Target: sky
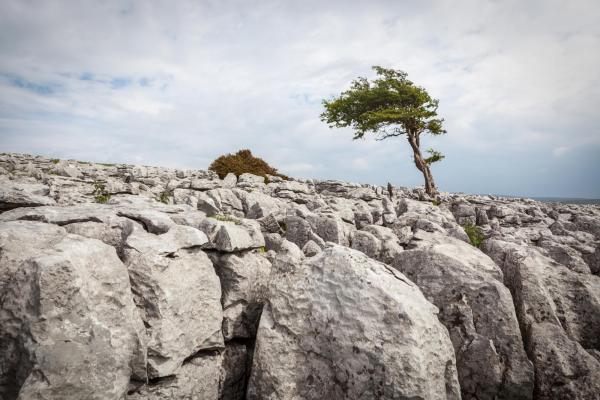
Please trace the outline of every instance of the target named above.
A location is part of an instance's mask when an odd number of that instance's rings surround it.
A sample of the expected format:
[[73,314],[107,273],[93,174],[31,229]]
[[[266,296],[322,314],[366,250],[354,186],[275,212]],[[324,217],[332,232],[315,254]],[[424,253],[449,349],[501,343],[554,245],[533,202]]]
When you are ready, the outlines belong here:
[[181,168],[205,169],[219,155],[247,148],[284,173],[301,178],[337,179],[355,182],[413,187],[424,183],[413,163],[410,148],[405,138],[352,140],[351,129],[330,129],[319,119],[323,101],[345,90],[356,76],[373,77],[372,65],[404,70],[410,79],[438,99],[447,134],[440,137],[423,136],[422,147],[439,149],[447,158],[432,167],[436,183],[442,191],[520,195],[600,198],[600,2],[595,0],[461,1],[102,1],[49,1],[1,0],[0,5],[0,151],[26,153],[97,162],[120,162]]

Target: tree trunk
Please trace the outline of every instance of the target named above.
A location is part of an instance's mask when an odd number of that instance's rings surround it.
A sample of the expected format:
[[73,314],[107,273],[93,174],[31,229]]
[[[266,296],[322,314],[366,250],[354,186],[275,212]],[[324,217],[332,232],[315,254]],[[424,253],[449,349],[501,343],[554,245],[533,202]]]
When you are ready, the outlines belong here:
[[408,134],[408,140],[410,145],[413,150],[414,156],[414,161],[416,166],[418,170],[422,172],[425,182],[425,191],[429,196],[434,197],[438,194],[429,166],[425,161],[421,153],[420,148],[420,142],[418,134]]

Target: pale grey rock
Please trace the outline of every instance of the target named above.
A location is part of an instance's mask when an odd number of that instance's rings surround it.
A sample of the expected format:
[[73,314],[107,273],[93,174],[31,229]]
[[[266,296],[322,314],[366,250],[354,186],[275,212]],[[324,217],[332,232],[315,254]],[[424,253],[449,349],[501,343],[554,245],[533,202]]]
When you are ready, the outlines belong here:
[[[136,304],[140,309],[149,336],[148,347],[148,375],[152,378],[162,377],[175,374],[186,358],[203,349],[223,348],[223,340],[221,326],[223,315],[221,303],[221,286],[212,264],[206,254],[199,250],[180,249],[170,256],[164,257],[146,246],[140,251],[133,247],[127,247],[124,252]],[[139,229],[134,235],[146,236],[150,242],[150,234]],[[174,239],[169,238],[163,248],[172,246]],[[141,239],[135,241],[135,246],[144,243]]]
[[126,246],[141,253],[155,254],[163,256],[170,255],[181,249],[201,246],[209,242],[205,233],[193,227],[180,225],[175,225],[166,233],[158,235],[151,234],[139,228],[134,227],[125,242]]
[[404,250],[399,240],[392,229],[386,227],[375,225],[370,225],[365,227],[364,226],[364,231],[370,233],[375,236],[379,244],[377,253],[372,257],[387,264],[391,264],[398,254]]
[[71,163],[63,161],[61,161],[53,167],[53,172],[56,174],[67,177],[76,178],[82,178],[83,175],[79,167],[75,163]]
[[515,211],[508,207],[504,205],[500,205],[494,204],[489,208],[488,213],[489,219],[494,218],[504,218],[508,216],[513,214]]
[[593,275],[576,273],[544,256],[532,248],[497,241],[491,248],[499,259],[504,258],[502,265],[505,276],[505,281],[511,290],[529,357],[534,363],[536,374],[536,399],[572,398],[577,399],[594,399],[595,394],[600,393],[600,362],[583,350],[600,348],[600,300],[600,278]]
[[410,226],[399,225],[397,224],[393,224],[391,228],[393,232],[398,240],[399,243],[404,245],[409,243],[413,236],[413,234],[412,230]]
[[234,190],[236,189],[227,189],[219,188],[205,192],[206,196],[199,196],[199,209],[206,212],[211,215],[207,210],[200,208],[200,201],[206,201],[207,198],[211,200],[213,205],[223,214],[233,215],[237,217],[244,217],[244,208],[242,202]]
[[344,223],[338,215],[319,215],[315,214],[308,217],[308,221],[312,231],[316,233],[323,240],[347,246],[349,243],[349,236],[351,231]]
[[139,208],[126,207],[119,209],[117,215],[129,218],[142,224],[147,231],[151,233],[158,234],[166,233],[171,227],[175,225],[171,218],[166,214],[156,210]]
[[364,399],[419,398],[436,399],[459,399],[460,395],[456,374],[453,350],[446,330],[436,319],[437,309],[425,300],[418,288],[401,274],[367,257],[361,253],[335,245],[317,256],[307,259],[302,266],[293,270],[279,270],[271,281],[269,305],[262,311],[247,399],[323,399],[327,398]]
[[231,252],[255,248],[259,248],[265,246],[264,238],[261,232],[260,225],[257,221],[252,220],[240,219],[241,220],[227,218],[224,220],[220,220],[216,218],[208,218],[201,223],[199,227],[207,236],[209,241],[204,247],[208,249],[214,249],[226,252]]
[[49,197],[49,190],[48,186],[40,184],[33,184],[17,183],[5,180],[1,180],[0,183],[0,212],[13,209],[19,207],[30,207],[51,205],[55,205],[57,203],[53,198]]
[[533,369],[524,351],[518,323],[510,292],[502,283],[503,277],[501,270],[490,258],[472,246],[456,239],[441,235],[420,233],[409,246],[414,249],[398,254],[392,265],[405,274],[420,287],[427,298],[440,308],[440,320],[450,333],[457,357],[457,367],[463,398],[492,399],[500,398],[521,399],[531,399],[533,391]]
[[257,185],[264,184],[265,182],[265,178],[261,176],[256,175],[249,173],[242,173],[238,178],[238,186],[242,186],[245,184],[253,185]]
[[528,352],[536,368],[536,400],[575,399],[594,400],[599,398],[600,388],[600,361],[585,351],[581,345],[569,339],[557,325],[547,322],[533,324],[528,331],[533,338],[528,345]]
[[125,397],[130,377],[145,379],[145,340],[141,321],[131,297],[131,289],[126,269],[117,256],[113,248],[99,241],[67,233],[64,228],[28,220],[0,223],[0,297],[2,301],[0,312],[0,397],[26,399],[116,399]]
[[221,208],[216,204],[221,204],[216,202],[214,198],[210,197],[204,193],[200,193],[197,197],[196,205],[197,209],[203,212],[208,216],[212,217],[221,214]]
[[294,243],[301,248],[311,239],[311,235],[312,231],[310,224],[304,219],[298,216],[288,215],[284,220],[285,231],[285,235],[286,239]]
[[357,206],[353,200],[342,198],[328,198],[327,201],[328,206],[326,210],[312,210],[315,211],[324,211],[331,215],[336,215],[343,221],[351,224],[355,224],[355,210]]
[[573,271],[581,273],[591,273],[590,268],[586,262],[583,259],[578,251],[571,247],[554,241],[547,237],[537,241],[537,245],[545,250],[546,255]]
[[289,241],[282,237],[278,234],[270,234],[265,236],[265,244],[268,250],[275,250],[278,254],[287,255],[299,261],[301,261],[304,257],[302,250],[294,243]]
[[284,233],[279,222],[272,213],[266,216],[258,219],[261,229],[262,233]]
[[475,225],[476,223],[476,212],[475,208],[467,202],[454,202],[451,206],[451,210],[458,223],[462,225],[466,224],[470,224]]
[[251,338],[255,337],[261,310],[266,297],[268,281],[271,268],[270,262],[264,257],[258,254],[250,252],[242,254],[211,255],[216,272],[220,279],[222,290],[223,322],[222,326],[224,338],[228,341],[234,338]]
[[192,208],[197,209],[198,207],[198,198],[195,192],[189,189],[174,189],[173,192],[173,200],[175,204],[186,204],[191,206]]
[[353,209],[353,221],[358,229],[362,229],[365,226],[373,224],[373,215],[370,207],[366,203],[362,202],[358,202],[354,204]]
[[476,224],[481,226],[482,225],[488,225],[489,223],[489,219],[487,213],[483,208],[477,207],[475,208],[476,214]]
[[304,246],[302,249],[303,254],[307,257],[312,257],[320,253],[322,248],[315,241],[311,240],[309,240]]
[[281,211],[284,207],[284,203],[280,200],[259,192],[247,192],[239,190],[235,194],[241,199],[246,218],[257,219],[270,215],[274,215],[278,216],[283,212]]
[[190,182],[190,187],[192,190],[199,191],[209,191],[207,190],[215,189],[221,187],[221,182],[217,180],[197,179],[192,179]]
[[366,231],[359,231],[353,232],[351,244],[351,248],[360,251],[369,257],[376,259],[378,259],[381,251],[381,242],[373,234]]
[[128,395],[126,400],[158,400],[171,399],[194,400],[244,400],[247,357],[246,345],[231,343],[222,352],[214,351],[200,353],[187,361],[176,375],[162,379],[155,383],[151,383],[143,386],[135,392]]
[[113,179],[106,179],[104,190],[108,193],[112,195],[123,194],[127,194],[138,195],[140,192],[140,187],[138,182],[131,183],[125,182],[119,180]]
[[387,197],[382,197],[382,221],[384,225],[391,225],[396,221],[397,217],[393,202]]
[[573,219],[573,223],[577,228],[577,230],[581,230],[593,234],[596,238],[600,239],[600,216],[578,215]]
[[229,173],[223,178],[223,182],[222,186],[225,188],[234,188],[237,184],[238,180],[237,176],[233,173]]
[[287,180],[289,181],[284,181],[274,184],[275,193],[279,195],[279,197],[284,197],[286,196],[281,196],[282,192],[289,192],[296,193],[309,194],[314,193],[307,184],[296,181],[291,181]]

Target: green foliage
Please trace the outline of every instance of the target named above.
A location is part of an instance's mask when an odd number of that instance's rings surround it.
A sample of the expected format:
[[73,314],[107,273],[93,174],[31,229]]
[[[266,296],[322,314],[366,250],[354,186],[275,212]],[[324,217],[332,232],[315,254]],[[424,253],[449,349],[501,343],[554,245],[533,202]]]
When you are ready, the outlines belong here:
[[463,228],[469,238],[471,244],[477,248],[481,248],[485,239],[482,231],[480,227],[470,222],[463,224]]
[[214,160],[209,167],[209,170],[215,171],[221,180],[229,173],[233,173],[238,177],[245,172],[264,177],[266,180],[268,175],[278,176],[286,180],[289,178],[282,174],[278,173],[277,169],[273,168],[266,162],[260,158],[253,156],[250,150],[244,149],[232,154],[223,155]]
[[442,153],[431,148],[427,149],[429,150],[426,150],[428,154],[430,154],[431,155],[423,160],[429,165],[436,162],[443,160],[445,157]]
[[415,135],[426,132],[436,135],[446,133],[442,126],[443,119],[437,118],[438,100],[431,97],[424,88],[417,86],[407,78],[407,74],[403,71],[383,68],[378,66],[373,67],[379,78],[370,81],[365,77],[360,77],[352,82],[350,89],[343,92],[336,98],[322,101],[325,109],[320,118],[331,127],[350,127],[354,129],[354,139],[363,138],[366,133],[370,132],[376,134],[379,140],[404,134]]
[[169,191],[162,191],[159,195],[157,199],[158,201],[163,203],[165,204],[169,204],[169,200],[172,195],[173,194]]
[[58,164],[60,161],[60,159],[51,159],[51,163],[56,164]]
[[213,218],[219,221],[226,222],[231,222],[237,225],[241,225],[242,223],[241,221],[231,216],[227,215],[217,215],[209,218]]
[[262,246],[258,248],[258,252],[261,253],[266,253],[267,251],[266,247],[264,246]]
[[113,163],[98,163],[96,164],[108,167],[113,167],[117,165]]
[[96,202],[99,203],[103,204],[107,203],[111,196],[111,194],[107,192],[104,183],[100,182],[94,182],[94,189],[92,193]]

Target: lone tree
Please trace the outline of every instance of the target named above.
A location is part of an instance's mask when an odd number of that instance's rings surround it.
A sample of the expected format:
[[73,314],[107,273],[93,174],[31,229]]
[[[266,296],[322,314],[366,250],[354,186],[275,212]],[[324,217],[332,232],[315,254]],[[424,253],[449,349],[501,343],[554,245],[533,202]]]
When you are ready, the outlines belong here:
[[428,157],[423,156],[421,150],[420,136],[423,132],[438,135],[446,133],[442,126],[443,120],[437,116],[438,100],[431,97],[424,88],[417,86],[407,78],[407,74],[402,71],[373,66],[379,78],[370,81],[362,76],[353,81],[350,88],[331,100],[323,100],[325,109],[320,118],[331,127],[350,127],[354,129],[354,139],[363,138],[366,133],[374,133],[377,141],[405,134],[414,154],[414,161],[417,168],[424,176],[426,193],[435,197],[437,190],[430,169],[432,163],[442,160],[445,156],[431,148],[427,150]]

